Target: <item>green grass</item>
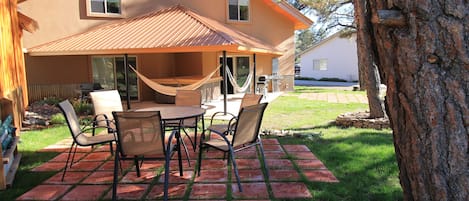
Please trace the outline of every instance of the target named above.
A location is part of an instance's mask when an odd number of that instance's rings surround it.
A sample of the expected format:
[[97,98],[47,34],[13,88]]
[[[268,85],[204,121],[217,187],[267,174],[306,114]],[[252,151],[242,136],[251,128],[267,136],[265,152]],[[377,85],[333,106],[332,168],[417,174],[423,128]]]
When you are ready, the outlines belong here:
[[34,187],[38,185],[56,173],[54,172],[31,172],[32,169],[36,167],[58,155],[57,153],[35,152],[49,145],[54,144],[63,139],[70,136],[70,134],[67,126],[61,126],[57,127],[35,131],[21,132],[20,142],[18,148],[22,156],[21,162],[14,181],[12,188],[0,192],[0,196],[1,200],[13,200]]
[[[360,92],[308,87],[296,87],[294,92],[287,93],[269,104],[264,117],[262,128],[269,130],[286,130],[296,135],[287,137],[278,137],[281,144],[304,144],[314,153],[339,180],[339,183],[312,182],[305,181],[315,201],[335,200],[340,201],[388,201],[402,200],[403,198],[398,178],[398,169],[396,161],[391,131],[387,130],[360,129],[354,128],[340,128],[333,125],[334,119],[341,113],[356,111],[363,111],[368,109],[367,104],[354,103],[346,104],[330,103],[323,101],[313,101],[300,98],[301,93],[349,93],[365,94],[365,92]],[[21,136],[22,142],[19,146],[23,156],[13,187],[0,193],[1,200],[13,200],[25,192],[52,176],[56,172],[47,172],[39,173],[29,171],[33,168],[54,157],[57,153],[41,153],[36,151],[48,145],[53,144],[70,135],[67,127],[61,126],[39,131],[23,132]]]

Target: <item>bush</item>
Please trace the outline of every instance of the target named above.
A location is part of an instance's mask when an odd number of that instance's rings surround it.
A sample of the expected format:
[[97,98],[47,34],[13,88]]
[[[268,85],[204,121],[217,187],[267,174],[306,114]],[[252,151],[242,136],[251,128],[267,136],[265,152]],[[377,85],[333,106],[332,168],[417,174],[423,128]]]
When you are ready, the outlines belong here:
[[53,115],[52,114],[50,121],[51,124],[64,124],[66,123],[65,118],[63,115],[64,114],[58,113]]
[[93,108],[92,104],[88,103],[89,102],[82,101],[78,99],[79,100],[73,100],[71,101],[75,111],[79,116],[84,116],[89,115],[93,113]]
[[55,106],[59,104],[57,103],[60,103],[62,100],[57,97],[45,97],[42,101],[38,101],[42,104],[46,104]]
[[296,80],[311,80],[316,81],[317,79],[310,77],[295,77]]
[[346,82],[348,81],[338,78],[328,78],[327,77],[319,79],[319,81],[324,81],[339,82]]

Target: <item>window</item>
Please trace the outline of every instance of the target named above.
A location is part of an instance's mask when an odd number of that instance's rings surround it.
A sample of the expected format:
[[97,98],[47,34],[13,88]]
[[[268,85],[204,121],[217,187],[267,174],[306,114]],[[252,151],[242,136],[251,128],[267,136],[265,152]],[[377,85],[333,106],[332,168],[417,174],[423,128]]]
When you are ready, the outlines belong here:
[[89,16],[102,17],[119,17],[123,14],[121,9],[122,5],[121,0],[87,0],[87,8],[88,14]]
[[[124,56],[92,56],[93,79],[93,83],[98,83],[105,89],[117,89],[123,98],[126,96],[126,90],[124,60]],[[137,78],[136,73],[130,70],[128,75],[129,81],[129,92],[131,100],[138,100],[138,95]],[[128,56],[128,63],[136,68],[137,68],[136,56]]]
[[328,60],[326,59],[314,59],[313,62],[313,70],[320,71],[326,71],[328,67],[327,68],[327,64]]
[[228,13],[229,20],[238,21],[249,21],[249,0],[229,0]]

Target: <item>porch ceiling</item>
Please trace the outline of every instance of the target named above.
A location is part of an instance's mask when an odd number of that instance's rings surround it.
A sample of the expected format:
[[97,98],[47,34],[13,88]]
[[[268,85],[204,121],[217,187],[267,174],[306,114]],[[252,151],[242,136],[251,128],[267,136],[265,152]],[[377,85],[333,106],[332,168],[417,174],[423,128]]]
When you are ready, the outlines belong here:
[[282,52],[259,39],[244,33],[230,26],[200,15],[182,6],[178,5],[170,8],[148,13],[137,17],[125,19],[94,28],[88,31],[27,49],[28,53],[33,56],[70,55],[120,54],[129,53],[129,54],[146,53],[191,52],[217,51],[240,52],[281,55]]

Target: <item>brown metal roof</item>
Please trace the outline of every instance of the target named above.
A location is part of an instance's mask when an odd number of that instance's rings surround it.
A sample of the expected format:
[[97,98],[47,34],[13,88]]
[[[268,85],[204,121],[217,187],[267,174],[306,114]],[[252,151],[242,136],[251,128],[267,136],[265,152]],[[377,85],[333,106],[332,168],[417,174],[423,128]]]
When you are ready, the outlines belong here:
[[78,55],[103,54],[146,53],[181,52],[219,51],[224,50],[231,52],[246,52],[261,53],[281,55],[280,51],[257,38],[248,35],[230,26],[202,16],[182,6],[177,6],[136,17],[122,20],[95,28],[91,30],[41,45],[27,49],[30,55]]

